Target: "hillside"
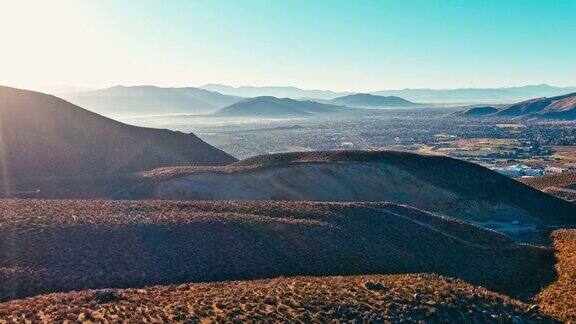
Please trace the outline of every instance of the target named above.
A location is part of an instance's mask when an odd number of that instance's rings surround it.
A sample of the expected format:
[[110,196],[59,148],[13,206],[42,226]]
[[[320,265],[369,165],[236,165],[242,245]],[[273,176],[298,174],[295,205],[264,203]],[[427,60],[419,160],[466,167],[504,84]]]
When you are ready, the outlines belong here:
[[512,323],[553,322],[553,318],[548,317],[530,305],[454,279],[428,274],[412,275],[382,275],[339,277],[304,277],[282,278],[264,280],[148,287],[144,289],[115,290],[110,289],[47,295],[0,304],[0,317],[16,322],[37,321],[63,322],[63,320],[129,322],[155,321],[174,322],[310,322],[316,323],[337,322],[375,323],[386,322],[459,322],[465,319],[471,322],[508,322]]
[[382,96],[363,93],[358,93],[332,99],[331,102],[335,104],[344,105],[352,107],[365,108],[395,108],[414,107],[418,107],[422,105],[420,104],[414,103],[399,97],[393,96]]
[[35,92],[5,87],[0,87],[0,129],[2,133],[1,160],[2,171],[0,178],[5,190],[10,183],[25,178],[74,176],[92,174],[101,175],[145,170],[162,166],[191,165],[221,165],[236,161],[233,157],[209,145],[194,135],[166,130],[136,127],[123,124],[88,111],[56,97]]
[[241,200],[303,200],[326,201],[389,201],[472,221],[477,224],[502,231],[520,240],[533,242],[547,238],[547,233],[538,234],[544,225],[556,226],[563,223],[575,224],[576,206],[546,194],[478,165],[446,157],[420,155],[411,153],[384,151],[379,152],[357,151],[328,151],[324,152],[312,152],[273,154],[250,158],[220,169],[174,168],[147,173],[147,186],[139,186],[137,191],[125,191],[126,197],[173,199]]
[[111,201],[94,200],[1,200],[0,205],[0,301],[53,292],[99,288],[139,287],[160,284],[266,278],[281,276],[311,275],[316,276],[362,274],[384,274],[430,272],[462,279],[489,289],[521,297],[531,296],[554,277],[554,260],[549,249],[517,244],[501,234],[404,206],[382,203],[240,202]]
[[244,117],[277,118],[300,117],[307,117],[315,114],[330,113],[336,113],[346,108],[339,106],[319,103],[312,101],[300,101],[287,98],[279,98],[267,96],[245,99],[222,109],[213,114],[213,116],[232,117]]
[[111,88],[71,93],[63,97],[73,103],[97,113],[108,116],[123,117],[170,114],[208,114],[241,100],[240,97],[224,95],[220,93],[192,87],[172,88],[149,86],[116,86]]

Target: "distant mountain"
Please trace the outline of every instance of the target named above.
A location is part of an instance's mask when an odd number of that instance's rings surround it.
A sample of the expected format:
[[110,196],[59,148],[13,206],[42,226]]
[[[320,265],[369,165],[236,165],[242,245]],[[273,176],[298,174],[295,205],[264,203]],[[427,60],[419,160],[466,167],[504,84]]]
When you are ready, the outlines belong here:
[[272,96],[276,97],[297,99],[306,98],[310,98],[330,100],[344,95],[351,94],[348,92],[337,92],[326,90],[304,90],[299,88],[288,86],[276,86],[260,87],[248,86],[234,87],[217,84],[207,84],[200,87],[202,89],[213,91],[228,95],[247,97]]
[[398,107],[396,108],[407,107],[414,107],[421,106],[420,104],[414,103],[399,97],[393,96],[385,96],[375,95],[364,93],[359,93],[336,98],[330,101],[335,104],[344,105],[352,107],[367,108],[391,108]]
[[116,86],[111,88],[67,94],[63,97],[73,103],[100,114],[112,117],[126,117],[167,114],[206,114],[214,112],[233,103],[240,101],[243,98],[225,95],[219,93],[193,87],[175,88],[167,88],[152,86]]
[[345,107],[320,103],[313,101],[302,101],[286,98],[279,98],[267,96],[245,99],[220,110],[212,115],[216,116],[237,117],[250,117],[273,118],[302,117],[307,117],[316,114],[339,112]]
[[35,92],[5,87],[0,87],[0,183],[6,187],[12,181],[22,178],[55,177],[140,171],[162,166],[193,165],[222,165],[236,161],[233,157],[209,145],[194,135],[166,130],[144,128],[127,125],[93,113],[53,96]]
[[544,84],[532,85],[518,87],[498,88],[472,88],[450,89],[417,89],[385,90],[373,92],[372,94],[388,96],[399,96],[408,100],[419,102],[489,102],[493,103],[504,102],[510,102],[537,97],[557,96],[562,94],[576,91],[576,87],[557,87]]
[[485,107],[476,107],[454,113],[456,115],[467,117],[493,117],[516,118],[550,119],[569,120],[576,120],[576,93],[572,93],[554,97],[547,97],[532,99],[509,105],[500,108],[487,106]]
[[498,108],[493,107],[489,106],[483,106],[479,107],[473,107],[463,111],[459,111],[453,114],[456,115],[467,117],[479,117],[488,115],[493,114],[499,111]]

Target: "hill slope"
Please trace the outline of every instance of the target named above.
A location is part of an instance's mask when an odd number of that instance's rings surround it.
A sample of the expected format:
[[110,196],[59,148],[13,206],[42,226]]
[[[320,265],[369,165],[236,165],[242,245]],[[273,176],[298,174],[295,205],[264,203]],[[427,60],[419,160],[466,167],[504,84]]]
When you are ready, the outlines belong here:
[[236,103],[222,109],[212,115],[216,116],[237,117],[251,117],[274,118],[297,117],[304,117],[311,116],[315,114],[330,113],[334,113],[346,108],[339,106],[319,103],[312,101],[300,101],[287,98],[280,98],[265,96],[263,97],[249,98]]
[[116,86],[110,88],[69,94],[64,97],[73,103],[100,114],[108,116],[123,117],[168,114],[205,114],[214,112],[233,103],[240,101],[241,97],[223,95],[217,92],[192,87],[176,88],[165,88],[153,86]]
[[421,104],[414,103],[399,97],[393,96],[382,96],[363,93],[357,93],[359,94],[354,94],[336,98],[330,101],[335,104],[344,105],[352,107],[367,108],[392,108],[415,107],[421,106]]
[[149,169],[161,166],[188,165],[220,165],[236,161],[233,157],[207,144],[194,135],[166,130],[143,128],[126,125],[85,110],[56,97],[35,92],[4,87],[0,87],[0,99],[1,165],[0,181],[6,186],[8,181],[14,181],[21,178],[66,176],[92,174],[107,174],[119,172],[131,172]]
[[166,199],[253,200],[373,201],[388,201],[403,204],[467,220],[508,233],[518,239],[530,241],[537,238],[530,238],[540,225],[552,225],[564,222],[572,224],[576,222],[576,205],[555,198],[478,165],[446,157],[426,156],[402,152],[329,151],[275,154],[250,158],[220,169],[205,170],[180,168],[159,170],[148,173],[151,182],[148,193],[142,192],[134,193],[135,197],[152,197]]
[[465,320],[472,322],[552,322],[553,320],[526,304],[466,283],[461,281],[434,275],[383,275],[340,277],[297,277],[253,281],[198,284],[186,284],[175,286],[160,286],[143,289],[86,291],[42,296],[0,304],[0,317],[17,322],[30,321],[34,322],[75,320],[136,322],[161,320],[167,322],[311,322],[316,323],[339,322],[373,323],[388,322],[461,322],[465,313]]
[[229,202],[19,200],[1,200],[0,208],[0,301],[45,293],[95,288],[134,287],[159,284],[265,278],[280,276],[311,275],[317,276],[354,274],[431,272],[459,278],[498,291],[523,296],[532,295],[544,284],[553,279],[553,256],[549,249],[516,244],[503,235],[411,208],[384,203]]

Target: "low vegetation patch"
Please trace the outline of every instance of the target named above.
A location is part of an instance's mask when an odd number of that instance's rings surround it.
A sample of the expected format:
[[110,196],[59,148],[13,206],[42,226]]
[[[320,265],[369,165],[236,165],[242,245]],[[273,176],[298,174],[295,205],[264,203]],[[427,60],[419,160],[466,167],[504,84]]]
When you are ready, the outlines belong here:
[[61,322],[65,321],[132,322],[195,322],[210,323],[233,322],[277,322],[322,323],[334,321],[365,323],[402,322],[494,322],[515,323],[554,322],[554,319],[543,314],[536,307],[458,280],[430,274],[412,275],[382,275],[339,277],[303,277],[281,278],[265,280],[159,286],[142,289],[111,290],[123,298],[100,302],[96,298],[98,291],[87,291],[46,295],[0,304],[0,318],[15,322]]

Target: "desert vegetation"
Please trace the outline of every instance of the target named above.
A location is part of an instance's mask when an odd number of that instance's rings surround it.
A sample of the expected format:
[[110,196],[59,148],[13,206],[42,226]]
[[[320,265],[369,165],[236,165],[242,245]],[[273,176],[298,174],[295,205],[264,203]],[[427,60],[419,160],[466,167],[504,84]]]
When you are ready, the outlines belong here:
[[552,235],[558,261],[556,267],[558,275],[556,281],[541,292],[537,298],[542,309],[546,312],[562,320],[569,322],[576,322],[576,230],[572,229],[563,229],[554,232]]
[[6,300],[53,292],[98,288],[125,288],[159,284],[267,278],[278,276],[376,274],[432,272],[462,279],[489,289],[522,297],[531,296],[554,277],[554,259],[551,249],[517,244],[501,234],[408,207],[384,203],[240,202],[111,201],[67,200],[2,200],[0,206],[0,300]]
[[438,322],[490,322],[513,323],[554,322],[554,319],[541,313],[537,306],[520,302],[510,298],[458,280],[431,274],[410,275],[381,275],[338,277],[297,277],[262,280],[159,286],[140,289],[107,289],[46,295],[0,304],[0,318],[13,322],[39,321],[56,322],[68,321],[73,322],[91,321],[106,322],[174,322],[199,323],[242,322],[271,322],[322,323],[332,321],[367,323],[431,321]]

